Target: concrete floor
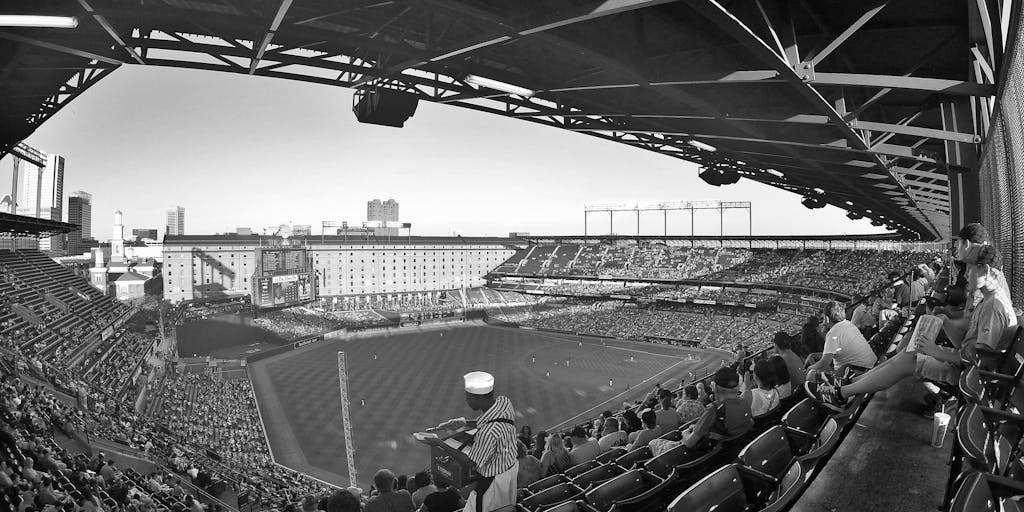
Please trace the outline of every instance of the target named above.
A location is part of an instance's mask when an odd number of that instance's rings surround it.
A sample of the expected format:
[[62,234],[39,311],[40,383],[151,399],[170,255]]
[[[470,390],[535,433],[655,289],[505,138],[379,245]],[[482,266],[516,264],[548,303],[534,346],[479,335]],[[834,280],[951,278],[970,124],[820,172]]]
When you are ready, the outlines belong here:
[[849,434],[817,477],[791,510],[795,512],[870,512],[874,511],[935,512],[941,503],[948,474],[948,463],[951,446],[956,441],[952,428],[948,431],[942,448],[931,448],[932,420],[923,417],[925,388],[919,381],[909,380],[876,395]]

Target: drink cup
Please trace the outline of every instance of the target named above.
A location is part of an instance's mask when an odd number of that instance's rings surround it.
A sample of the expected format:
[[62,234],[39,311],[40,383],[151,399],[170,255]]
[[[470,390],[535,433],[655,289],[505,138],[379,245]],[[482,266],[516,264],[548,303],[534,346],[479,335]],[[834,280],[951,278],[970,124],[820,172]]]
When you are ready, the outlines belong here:
[[933,426],[932,447],[941,448],[944,443],[944,439],[947,431],[951,416],[949,414],[942,412],[935,412],[933,419]]

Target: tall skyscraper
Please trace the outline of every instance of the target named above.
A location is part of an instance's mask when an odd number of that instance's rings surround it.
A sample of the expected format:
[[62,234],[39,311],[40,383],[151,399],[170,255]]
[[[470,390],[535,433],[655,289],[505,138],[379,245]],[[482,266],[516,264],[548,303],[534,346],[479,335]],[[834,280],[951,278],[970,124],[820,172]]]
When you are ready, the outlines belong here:
[[399,219],[399,204],[393,198],[383,202],[377,198],[367,203],[367,221],[372,221],[397,222]]
[[91,227],[91,205],[92,195],[83,191],[76,191],[70,194],[68,201],[68,222],[80,226],[79,229],[68,234],[68,250],[69,254],[79,254],[81,251],[81,243],[83,239],[88,239],[92,238]]
[[385,222],[397,223],[399,219],[399,205],[393,198],[383,202],[377,198],[367,203],[367,221],[371,223],[379,222],[380,224],[374,227],[374,234],[378,236],[397,236],[399,232],[398,227],[386,227]]
[[[59,155],[47,155],[46,164],[42,169],[27,162],[21,176],[21,191],[18,198],[17,214],[36,218],[59,221],[63,221],[63,186],[65,159]],[[59,253],[63,252],[63,234],[52,237],[40,239],[39,247],[41,251]]]
[[178,206],[173,206],[167,210],[167,218],[165,234],[171,236],[180,235],[184,235],[185,229],[185,208]]

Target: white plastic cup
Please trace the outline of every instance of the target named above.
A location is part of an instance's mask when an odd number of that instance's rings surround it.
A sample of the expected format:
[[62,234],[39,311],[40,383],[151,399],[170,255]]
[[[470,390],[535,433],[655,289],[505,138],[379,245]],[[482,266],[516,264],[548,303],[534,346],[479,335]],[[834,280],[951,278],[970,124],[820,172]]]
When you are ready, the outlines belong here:
[[935,412],[933,419],[933,433],[931,445],[936,448],[940,448],[943,446],[945,437],[951,417],[949,414],[942,412]]

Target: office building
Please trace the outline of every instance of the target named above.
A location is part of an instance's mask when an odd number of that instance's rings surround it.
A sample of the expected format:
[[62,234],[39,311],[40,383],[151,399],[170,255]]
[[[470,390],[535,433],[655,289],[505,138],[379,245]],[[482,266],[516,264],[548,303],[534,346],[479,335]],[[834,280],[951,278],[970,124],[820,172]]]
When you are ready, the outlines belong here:
[[185,209],[180,206],[173,206],[167,210],[167,218],[165,235],[170,236],[179,236],[184,235],[185,229]]
[[91,227],[91,207],[92,195],[83,191],[76,191],[69,194],[68,205],[68,222],[79,226],[79,229],[68,234],[67,252],[71,255],[81,254],[83,250],[82,240],[88,240],[92,238]]
[[399,220],[399,204],[393,198],[382,202],[379,198],[367,202],[367,222],[366,226],[374,228],[374,234],[378,236],[398,236],[399,228],[395,226]]
[[393,198],[383,202],[379,199],[375,199],[367,202],[367,221],[372,221],[397,222],[399,219],[399,205]]
[[[20,174],[21,187],[17,200],[16,214],[20,215],[56,221],[63,221],[63,188],[65,159],[59,155],[46,155],[46,165],[42,168],[27,162]],[[64,254],[64,235],[59,235],[47,238],[41,238],[39,242],[39,250],[55,254]]]

